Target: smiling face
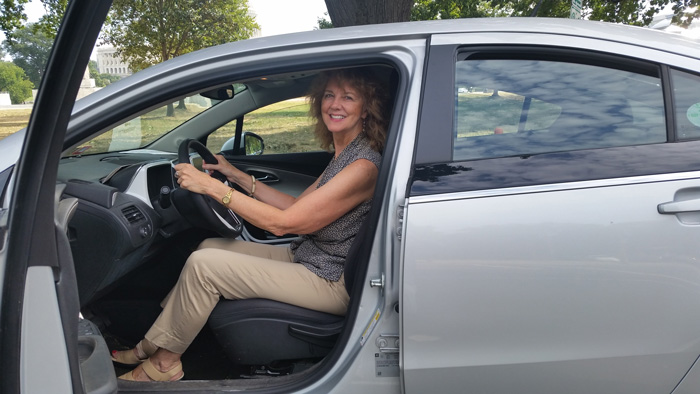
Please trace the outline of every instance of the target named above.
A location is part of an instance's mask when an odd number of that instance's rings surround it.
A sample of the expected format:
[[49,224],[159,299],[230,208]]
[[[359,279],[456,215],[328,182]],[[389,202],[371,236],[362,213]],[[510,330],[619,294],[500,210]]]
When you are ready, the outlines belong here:
[[327,82],[321,105],[322,119],[326,126],[331,133],[345,133],[353,135],[362,131],[363,120],[366,116],[366,111],[364,111],[364,102],[358,91],[348,84],[339,84],[336,80],[332,79]]

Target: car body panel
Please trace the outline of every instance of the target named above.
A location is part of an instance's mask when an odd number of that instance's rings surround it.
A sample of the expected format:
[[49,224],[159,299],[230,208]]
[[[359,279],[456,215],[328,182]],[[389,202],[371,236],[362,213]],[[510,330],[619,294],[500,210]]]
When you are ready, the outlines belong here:
[[[422,124],[416,161],[434,169],[432,174],[417,166],[407,207],[403,264],[402,317],[402,351],[405,392],[426,392],[438,380],[444,392],[666,392],[672,391],[699,356],[698,315],[687,313],[700,307],[696,301],[700,285],[696,261],[698,228],[691,213],[660,215],[658,204],[690,198],[699,185],[696,172],[668,174],[655,167],[653,155],[648,165],[637,166],[639,176],[622,178],[605,177],[605,162],[589,181],[585,176],[595,163],[586,162],[588,150],[560,155],[562,167],[537,166],[538,156],[497,157],[453,163],[453,92],[424,105],[424,119],[433,120]],[[450,89],[456,51],[506,46],[538,53],[538,49],[575,49],[583,59],[587,51],[610,54],[623,63],[630,57],[696,71],[700,65],[696,51],[672,54],[659,47],[657,38],[646,43],[632,39],[623,41],[603,33],[598,38],[583,34],[573,26],[571,34],[488,32],[435,35],[431,40],[431,56],[428,76]],[[675,149],[691,157],[693,144],[658,144],[659,149]],[[566,174],[566,183],[540,183],[539,179],[557,179],[556,173]],[[622,169],[624,149],[610,148],[611,159],[618,150]],[[656,145],[647,145],[637,153],[653,152]],[[509,185],[510,179],[520,179],[521,188]],[[426,112],[430,105],[443,112]],[[434,100],[439,89],[428,92]],[[433,63],[441,67],[439,77]]]
[[[523,387],[536,392],[559,392],[580,372],[585,385],[566,388],[571,393],[578,387],[584,392],[671,392],[700,353],[700,315],[686,313],[700,307],[700,269],[694,257],[700,252],[695,241],[700,234],[700,226],[681,224],[676,217],[658,214],[656,205],[673,199],[675,191],[699,186],[698,174],[688,174],[689,179],[666,181],[654,177],[638,183],[597,186],[593,183],[562,185],[558,189],[532,187],[489,193],[465,193],[462,198],[443,201],[438,197],[409,199],[404,281],[415,284],[404,292],[404,341],[405,375],[420,392],[431,371],[444,377],[447,369],[462,389],[490,392],[514,391]],[[612,384],[609,374],[621,367],[630,372],[628,376],[617,375]],[[447,315],[453,316],[448,324],[433,324]],[[440,242],[430,245],[425,242],[440,233]],[[447,220],[458,212],[463,221]],[[493,382],[494,375],[511,376]]]

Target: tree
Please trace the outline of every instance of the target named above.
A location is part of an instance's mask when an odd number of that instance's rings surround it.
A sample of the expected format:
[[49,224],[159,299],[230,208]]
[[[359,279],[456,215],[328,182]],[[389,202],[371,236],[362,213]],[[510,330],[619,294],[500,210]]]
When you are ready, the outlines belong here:
[[33,84],[27,79],[23,70],[12,63],[2,61],[4,62],[0,62],[0,91],[5,91],[9,93],[12,104],[19,104],[32,96],[32,92]]
[[[390,22],[407,21],[406,12],[409,12],[410,20],[450,19],[480,17],[512,16],[569,17],[571,0],[417,0],[413,1],[397,0],[325,0],[333,26],[343,26]],[[583,0],[583,9],[590,11],[585,15],[588,19],[645,26],[649,24],[655,15],[667,5],[672,4],[675,15],[673,21],[682,26],[688,26],[693,19],[700,16],[700,0]],[[326,28],[331,23],[323,18],[318,18],[319,28]]]
[[[137,2],[126,0],[114,0],[108,24],[102,36],[104,41],[114,46],[124,61],[128,62],[132,70],[137,71],[180,55],[199,49],[228,42],[250,38],[259,27],[253,17],[248,14],[248,0],[142,0]],[[172,106],[168,106],[168,115],[173,115]]]
[[509,10],[504,1],[499,4],[497,0],[489,2],[472,0],[417,0],[411,11],[411,20],[457,19],[462,18],[491,17],[496,17],[509,16]]
[[66,9],[68,0],[41,0],[45,10],[45,14],[42,16],[37,24],[37,28],[53,41],[56,35]]
[[332,22],[325,18],[328,16],[328,12],[324,13],[324,17],[318,17],[317,19],[318,27],[315,29],[327,29],[332,28],[334,27],[332,23]]
[[[0,3],[0,29],[5,33],[6,39],[10,42],[14,40],[14,33],[23,26],[27,20],[27,16],[24,12],[24,6],[31,0],[2,0]],[[45,35],[53,41],[63,16],[68,0],[40,0],[46,12],[36,25],[37,29],[43,31]]]
[[12,41],[12,32],[17,29],[20,28],[27,19],[27,17],[24,11],[24,5],[30,1],[28,0],[4,0],[0,2],[0,28],[5,34],[7,40]]
[[38,26],[34,24],[29,24],[16,30],[14,34],[14,40],[11,42],[6,40],[3,44],[8,53],[13,58],[13,63],[23,69],[27,76],[34,86],[39,86],[48,58],[52,45],[52,39],[46,36],[45,32],[38,30]]
[[414,0],[325,0],[326,6],[333,26],[338,27],[357,25],[373,24],[397,22],[409,21]]

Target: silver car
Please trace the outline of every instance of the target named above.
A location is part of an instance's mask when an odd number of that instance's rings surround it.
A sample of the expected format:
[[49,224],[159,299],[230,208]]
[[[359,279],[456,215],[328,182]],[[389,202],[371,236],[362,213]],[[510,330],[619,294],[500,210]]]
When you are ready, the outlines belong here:
[[[94,39],[108,7],[103,2],[73,0],[50,62],[28,130],[0,142],[1,240],[0,391],[29,393],[186,392],[228,392],[233,391],[375,393],[697,393],[700,384],[700,234],[700,50],[697,42],[642,28],[575,20],[532,18],[439,21],[333,29],[236,42],[187,54],[133,75],[72,104]],[[132,347],[157,315],[159,301],[174,283],[187,256],[202,239],[221,235],[285,247],[296,235],[278,237],[215,209],[182,200],[172,177],[172,163],[185,160],[197,163],[206,152],[222,152],[229,161],[269,185],[294,195],[314,181],[331,157],[312,142],[303,98],[312,79],[323,69],[365,67],[383,78],[392,96],[391,120],[372,210],[353,247],[345,281],[352,299],[346,316],[334,316],[267,300],[221,301],[200,336],[183,358],[188,380],[175,383],[117,382],[108,349]],[[194,139],[209,149],[191,152]],[[164,116],[170,104],[177,116]]]

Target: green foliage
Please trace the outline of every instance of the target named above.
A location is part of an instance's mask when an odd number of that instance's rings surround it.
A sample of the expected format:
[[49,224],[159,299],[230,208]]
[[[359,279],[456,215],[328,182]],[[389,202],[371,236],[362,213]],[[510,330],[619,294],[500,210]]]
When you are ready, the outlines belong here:
[[[0,28],[5,34],[8,41],[13,41],[15,38],[15,32],[22,28],[27,19],[24,9],[25,5],[31,0],[2,0],[0,3]],[[66,7],[68,0],[40,0],[46,12],[40,19],[35,28],[41,31],[52,41],[55,37]]]
[[323,29],[329,29],[334,27],[331,21],[325,18],[329,15],[327,14],[329,13],[325,12],[323,17],[321,17],[317,18],[318,28],[317,26],[316,30]]
[[457,19],[464,18],[509,16],[508,10],[511,2],[500,1],[496,0],[492,1],[468,0],[417,0],[414,5],[411,12],[411,20]]
[[27,18],[26,14],[24,12],[24,5],[30,1],[28,0],[4,0],[0,2],[0,28],[6,34],[6,39],[11,41],[13,39],[12,32],[23,25]]
[[[688,27],[695,18],[700,18],[700,0],[677,0],[670,3],[673,4],[674,17],[672,22],[683,27]],[[663,0],[651,0],[652,7],[663,8],[667,3]]]
[[9,62],[0,62],[0,91],[7,92],[9,93],[12,104],[19,104],[31,97],[33,85],[27,78],[23,70],[19,67]]
[[[571,0],[416,0],[411,12],[411,20],[452,19],[461,18],[507,16],[526,17],[534,16],[541,17],[555,17],[566,18],[570,16]],[[674,23],[686,26],[696,17],[700,16],[699,0],[583,0],[584,15],[587,19],[644,26],[648,25],[659,11],[669,4],[673,4],[674,15]],[[692,9],[692,12],[685,12]]]
[[248,13],[248,0],[144,0],[136,2],[127,0],[115,0],[105,29],[102,37],[106,43],[112,44],[118,51],[123,60],[127,62],[132,70],[137,71],[180,55],[199,49],[223,43],[250,38],[255,30],[260,28]]
[[27,76],[34,86],[39,86],[48,58],[52,45],[53,40],[46,35],[36,24],[29,24],[16,30],[12,41],[5,41],[3,45],[13,60],[13,63],[23,69]]
[[53,41],[57,33],[65,11],[67,6],[68,0],[41,0],[44,6],[46,13],[42,16],[37,24],[38,29],[40,30]]

